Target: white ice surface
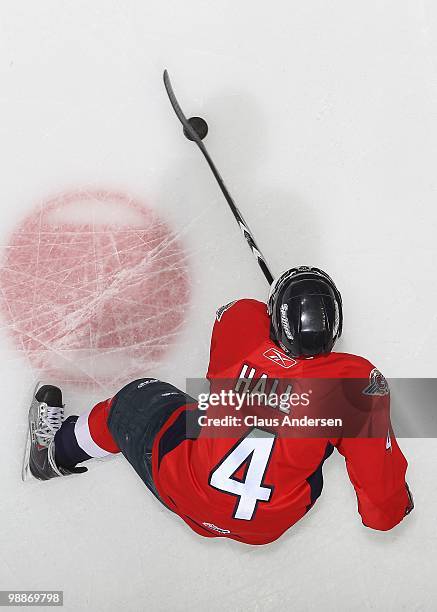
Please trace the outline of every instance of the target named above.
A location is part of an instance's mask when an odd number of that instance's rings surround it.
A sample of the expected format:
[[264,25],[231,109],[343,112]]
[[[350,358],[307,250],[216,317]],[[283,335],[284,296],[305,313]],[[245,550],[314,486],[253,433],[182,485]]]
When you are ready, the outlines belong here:
[[[388,377],[436,375],[437,312],[436,264],[437,8],[431,0],[334,1],[218,2],[152,0],[120,3],[113,0],[16,2],[3,0],[0,9],[0,153],[1,157],[0,244],[5,246],[17,222],[40,200],[60,191],[102,185],[146,200],[176,229],[190,254],[192,302],[181,336],[152,374],[182,386],[186,377],[203,375],[207,364],[209,335],[216,307],[241,296],[263,299],[267,288],[198,150],[182,136],[162,88],[162,68],[169,68],[178,95],[188,114],[204,115],[211,129],[206,143],[274,271],[307,262],[327,269],[342,290],[345,306],[345,332],[339,349],[368,356]],[[45,483],[21,484],[20,473],[29,391],[37,375],[18,352],[3,322],[1,328],[0,525],[0,589],[64,589],[67,611],[210,610],[435,610],[437,595],[435,572],[437,529],[436,439],[400,441],[410,463],[408,478],[416,497],[416,511],[391,533],[372,532],[360,525],[354,494],[339,456],[332,457],[325,468],[325,490],[315,509],[278,542],[266,547],[247,547],[231,541],[201,539],[155,501],[122,458],[95,464],[87,475]],[[103,394],[70,389],[67,399],[71,414],[86,409]]]

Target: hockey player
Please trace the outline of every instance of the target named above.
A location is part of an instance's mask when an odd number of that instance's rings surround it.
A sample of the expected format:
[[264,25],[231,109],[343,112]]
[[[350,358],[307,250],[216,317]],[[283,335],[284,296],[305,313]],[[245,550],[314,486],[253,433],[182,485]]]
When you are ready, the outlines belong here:
[[[169,384],[152,378],[144,378],[130,383],[110,399],[102,402],[83,415],[64,418],[61,390],[47,384],[37,390],[30,411],[30,440],[28,466],[35,477],[44,480],[87,470],[80,464],[92,458],[122,452],[148,488],[164,505],[177,514],[196,532],[206,537],[227,537],[250,544],[264,544],[274,540],[307,513],[322,491],[322,465],[335,448],[345,457],[347,469],[358,498],[358,508],[365,526],[380,530],[390,530],[414,507],[405,478],[407,463],[388,424],[386,434],[370,437],[289,438],[278,435],[274,430],[248,426],[236,437],[203,435],[198,404],[193,398]],[[268,305],[254,300],[240,300],[219,309],[213,331],[208,376],[213,388],[219,379],[235,380],[237,388],[242,379],[272,383],[283,378],[333,380],[336,392],[340,392],[345,379],[362,380],[359,393],[370,418],[383,407],[383,412],[388,410],[389,392],[385,379],[367,360],[353,355],[331,352],[342,331],[342,303],[340,294],[330,277],[317,268],[300,267],[289,270],[272,285]]]

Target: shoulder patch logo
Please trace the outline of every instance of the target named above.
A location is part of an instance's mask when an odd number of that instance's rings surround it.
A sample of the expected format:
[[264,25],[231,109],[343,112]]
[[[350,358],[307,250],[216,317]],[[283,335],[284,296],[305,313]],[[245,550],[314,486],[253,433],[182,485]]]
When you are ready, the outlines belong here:
[[236,300],[235,300],[219,308],[216,312],[216,318],[219,323],[224,313],[236,303]]
[[373,368],[369,375],[369,385],[361,393],[365,395],[378,396],[384,396],[390,393],[389,387],[386,379],[377,368]]
[[275,348],[271,348],[266,351],[262,355],[272,361],[276,364],[286,369],[290,368],[295,365],[297,361],[290,357],[285,353]]

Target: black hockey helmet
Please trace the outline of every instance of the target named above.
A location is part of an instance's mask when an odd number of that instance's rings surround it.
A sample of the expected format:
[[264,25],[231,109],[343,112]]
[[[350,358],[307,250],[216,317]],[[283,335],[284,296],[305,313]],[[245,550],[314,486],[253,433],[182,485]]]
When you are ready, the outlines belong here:
[[330,353],[337,339],[341,336],[343,319],[341,295],[330,277],[320,269],[312,267],[302,266],[287,271],[278,278],[271,286],[268,303],[268,310],[271,320],[271,338],[277,344],[288,354],[296,358],[308,358]]

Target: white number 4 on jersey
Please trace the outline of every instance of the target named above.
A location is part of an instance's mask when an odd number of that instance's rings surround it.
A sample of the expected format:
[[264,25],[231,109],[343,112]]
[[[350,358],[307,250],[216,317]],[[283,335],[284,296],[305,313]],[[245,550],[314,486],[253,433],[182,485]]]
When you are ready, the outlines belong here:
[[[253,517],[259,501],[268,502],[273,490],[273,486],[262,486],[263,479],[272,453],[275,437],[273,433],[254,428],[248,435],[240,440],[228,453],[210,474],[209,484],[216,489],[235,496],[239,497],[234,513],[233,518],[250,521]],[[243,479],[239,480],[232,475],[245,463],[247,463]]]

